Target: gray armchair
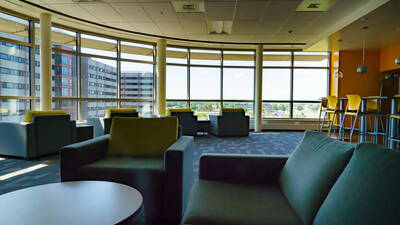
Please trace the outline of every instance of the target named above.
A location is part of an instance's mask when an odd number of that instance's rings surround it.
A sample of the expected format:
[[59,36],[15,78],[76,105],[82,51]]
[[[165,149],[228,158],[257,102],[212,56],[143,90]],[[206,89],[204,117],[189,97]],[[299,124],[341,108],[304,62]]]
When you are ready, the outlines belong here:
[[18,157],[29,159],[53,153],[57,153],[62,146],[68,145],[76,141],[76,125],[75,121],[71,121],[69,115],[35,115],[30,123],[0,122],[0,154],[2,155]]
[[249,136],[249,116],[246,116],[244,111],[222,111],[221,115],[209,115],[210,121],[210,133],[216,136]]
[[181,129],[182,135],[195,136],[197,135],[197,116],[194,115],[192,111],[190,112],[185,111],[181,112],[175,111],[171,111],[170,114],[170,116],[174,116],[178,118],[179,124]]
[[[61,159],[60,163],[61,175],[61,181],[88,180],[100,180],[116,182],[126,184],[139,190],[143,196],[144,200],[145,218],[147,225],[155,224],[156,225],[179,224],[185,209],[187,200],[193,180],[192,148],[194,143],[193,137],[187,136],[182,136],[169,146],[162,156],[157,157],[131,156],[119,156],[111,155],[109,151],[110,141],[109,135],[105,135],[90,140],[67,146],[61,149]],[[142,135],[149,138],[142,141],[141,146],[148,146],[162,141],[162,136],[165,136],[165,127],[161,126],[155,129],[153,124],[141,129],[136,126],[130,130],[129,136]],[[115,135],[114,130],[116,125],[121,123],[116,119],[128,119],[126,118],[116,118],[113,123],[111,135]],[[145,118],[135,120],[146,120]]]
[[111,112],[108,118],[98,117],[92,117],[87,119],[87,124],[92,125],[93,127],[93,133],[94,137],[102,136],[103,135],[108,134],[110,133],[112,118],[117,116],[120,117],[138,117],[138,112],[115,112]]

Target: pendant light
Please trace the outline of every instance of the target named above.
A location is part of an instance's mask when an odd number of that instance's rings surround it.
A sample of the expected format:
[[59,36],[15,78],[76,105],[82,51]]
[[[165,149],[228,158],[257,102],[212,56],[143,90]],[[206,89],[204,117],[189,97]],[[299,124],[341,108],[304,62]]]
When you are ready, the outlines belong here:
[[363,54],[362,65],[360,65],[357,69],[357,73],[359,73],[363,74],[368,72],[368,68],[365,64],[365,40],[363,40]]

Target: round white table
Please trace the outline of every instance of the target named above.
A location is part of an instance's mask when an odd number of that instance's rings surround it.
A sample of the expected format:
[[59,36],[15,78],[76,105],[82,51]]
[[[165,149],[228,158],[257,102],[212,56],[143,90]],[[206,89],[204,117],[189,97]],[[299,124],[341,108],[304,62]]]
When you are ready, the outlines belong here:
[[126,185],[111,182],[97,181],[77,181],[71,182],[55,183],[31,187],[0,195],[0,224],[15,225],[13,224],[30,225],[72,225],[108,225],[120,223],[133,220],[143,207],[143,198],[139,191]]

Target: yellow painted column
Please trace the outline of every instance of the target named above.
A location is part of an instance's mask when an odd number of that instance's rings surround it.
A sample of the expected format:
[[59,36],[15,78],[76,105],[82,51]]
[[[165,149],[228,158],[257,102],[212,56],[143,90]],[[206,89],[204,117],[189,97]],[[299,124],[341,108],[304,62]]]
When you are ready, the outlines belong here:
[[166,40],[164,39],[160,39],[157,43],[157,96],[156,100],[157,108],[158,115],[166,115]]
[[254,125],[255,132],[261,132],[262,130],[262,82],[263,74],[262,76],[263,66],[263,46],[259,44],[256,48],[256,66],[255,87],[255,115],[254,113],[255,121],[255,127]]
[[52,93],[51,80],[52,82],[51,75],[52,67],[51,63],[52,59],[51,38],[51,15],[47,13],[41,13],[40,16],[40,60],[41,67],[40,72],[41,70],[40,79],[40,110],[52,110]]

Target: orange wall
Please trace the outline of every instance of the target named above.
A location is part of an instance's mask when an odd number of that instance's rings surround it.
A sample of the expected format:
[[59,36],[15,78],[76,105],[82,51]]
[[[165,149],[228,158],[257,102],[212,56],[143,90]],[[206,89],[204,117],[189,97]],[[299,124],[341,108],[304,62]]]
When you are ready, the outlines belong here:
[[380,70],[381,72],[388,71],[396,69],[400,69],[400,65],[395,65],[395,63],[394,62],[396,57],[400,56],[400,45],[395,45],[393,46],[385,47],[381,49],[380,56]]
[[380,85],[382,78],[383,80],[384,75],[380,73],[380,51],[366,51],[365,63],[368,68],[368,73],[364,74],[360,74],[356,72],[357,67],[362,64],[362,51],[339,51],[339,70],[343,72],[344,75],[342,79],[339,79],[338,92],[338,97],[343,97],[348,94],[358,94],[361,96],[375,96],[380,94]]

